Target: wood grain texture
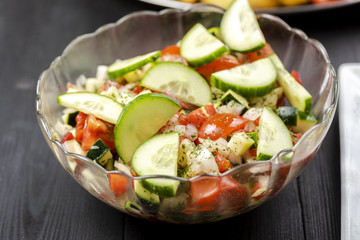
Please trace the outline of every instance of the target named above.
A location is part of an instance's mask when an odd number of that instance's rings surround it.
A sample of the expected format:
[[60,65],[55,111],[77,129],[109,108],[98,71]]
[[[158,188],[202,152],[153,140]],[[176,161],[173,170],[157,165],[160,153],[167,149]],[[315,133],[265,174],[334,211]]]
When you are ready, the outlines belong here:
[[[93,1],[89,0],[56,0],[52,1],[40,0],[1,0],[0,5],[0,54],[1,58],[0,71],[0,151],[2,155],[0,162],[0,239],[118,239],[133,240],[154,238],[159,239],[220,239],[340,239],[340,203],[339,140],[337,116],[319,152],[303,173],[276,197],[253,211],[234,218],[216,223],[184,226],[154,223],[134,218],[113,209],[92,196],[74,181],[61,167],[46,144],[37,123],[34,105],[36,82],[40,74],[75,36],[94,31],[103,24],[115,21],[126,14],[136,10],[157,10],[161,8],[133,1],[121,0]],[[360,61],[360,24],[355,20],[360,7],[353,7],[307,15],[306,19],[300,15],[282,16],[292,26],[301,28],[311,37],[319,39],[325,46],[336,69],[343,62]]]

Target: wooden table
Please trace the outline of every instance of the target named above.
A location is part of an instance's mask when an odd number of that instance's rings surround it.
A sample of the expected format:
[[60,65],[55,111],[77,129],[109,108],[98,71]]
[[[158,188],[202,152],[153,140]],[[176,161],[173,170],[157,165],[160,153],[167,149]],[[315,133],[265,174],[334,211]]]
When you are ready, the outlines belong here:
[[[0,81],[0,151],[1,155],[0,174],[0,239],[164,239],[308,239],[340,239],[340,161],[338,117],[336,116],[321,149],[303,173],[277,196],[253,211],[231,219],[211,224],[185,226],[154,223],[134,218],[113,209],[92,196],[73,180],[64,170],[57,161],[44,140],[37,123],[35,111],[35,88],[39,75],[66,46],[76,36],[94,31],[103,24],[114,22],[124,15],[137,10],[158,10],[162,8],[134,1],[118,0],[92,1],[88,0],[26,0],[1,0],[0,5]],[[292,26],[302,29],[311,37],[320,40],[327,50],[336,70],[341,63],[360,61],[360,23],[359,18],[360,4],[348,7],[305,14],[281,15]]]

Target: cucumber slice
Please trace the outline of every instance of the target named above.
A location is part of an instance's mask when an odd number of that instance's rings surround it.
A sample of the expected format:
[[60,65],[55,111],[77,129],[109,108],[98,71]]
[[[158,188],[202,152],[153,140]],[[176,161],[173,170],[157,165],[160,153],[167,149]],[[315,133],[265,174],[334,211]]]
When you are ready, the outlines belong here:
[[134,180],[134,190],[139,200],[140,206],[141,204],[142,209],[150,213],[153,213],[158,211],[160,204],[160,199],[158,195],[153,193],[152,193],[143,187],[141,181],[139,180]]
[[221,34],[221,30],[220,27],[213,27],[209,29],[208,28],[208,32],[220,40],[222,40]]
[[[160,175],[177,176],[177,164],[179,140],[179,134],[175,132],[157,135],[149,139],[139,146],[134,153],[131,163],[132,168],[138,176],[151,175]],[[170,197],[175,196],[176,191],[180,181],[170,179],[160,178],[151,178],[142,180],[142,185],[149,191],[164,197]]]
[[244,132],[236,132],[231,138],[228,144],[227,143],[227,147],[229,147],[231,152],[237,156],[239,156],[245,153],[255,142],[253,139]]
[[221,21],[221,35],[225,43],[233,50],[243,53],[251,52],[261,48],[265,46],[265,39],[261,30],[258,24],[256,16],[254,12],[250,6],[247,0],[234,0],[230,7],[226,11]]
[[266,160],[270,159],[280,151],[284,149],[293,147],[293,143],[292,138],[290,132],[282,120],[268,107],[264,107],[260,118],[259,125],[258,139],[257,156],[257,160]]
[[62,116],[62,118],[65,124],[69,125],[73,127],[77,126],[76,125],[76,119],[75,121],[77,114],[78,116],[79,111],[74,111],[76,112],[67,113]]
[[257,148],[258,142],[258,132],[249,132],[251,133],[246,133],[248,136],[254,140],[254,144],[249,148]]
[[192,27],[189,31],[183,38],[181,42],[180,49],[180,55],[186,59],[189,64],[193,67],[197,67],[205,65],[213,61],[225,53],[227,49],[223,43],[218,39],[210,33],[208,31],[204,26],[199,23]]
[[72,92],[57,96],[57,102],[61,105],[65,107],[71,108],[84,113],[93,115],[96,117],[113,124],[117,122],[119,116],[123,109],[121,105],[116,101],[109,97],[101,95],[96,93],[84,92]]
[[87,154],[86,157],[87,157],[93,160],[102,166],[105,166],[109,160],[113,158],[113,156],[110,150],[106,145],[101,139],[98,139],[90,149]]
[[311,109],[312,105],[312,97],[308,91],[292,77],[290,73],[286,70],[283,64],[276,54],[269,55],[269,57],[275,66],[277,70],[278,79],[279,83],[283,88],[286,96],[293,107],[297,107],[299,111],[306,112],[304,113],[309,113]]
[[242,65],[229,69],[216,72],[211,75],[211,84],[216,87],[224,91],[230,89],[243,96],[244,97],[256,97],[263,96],[270,92],[275,88],[276,80],[277,73],[275,68],[270,59],[264,58],[251,63],[246,64]]
[[245,98],[231,90],[232,89],[230,89],[225,92],[225,94],[221,97],[220,101],[224,104],[226,104],[232,100],[233,100],[244,106],[244,112],[248,110],[249,108],[249,104],[247,100]]
[[294,107],[284,106],[283,107],[279,107],[276,111],[277,115],[281,118],[286,126],[296,126],[297,124],[298,113],[298,109]]
[[314,115],[310,114],[306,114],[302,112],[298,112],[297,119],[297,125],[292,127],[291,128],[292,131],[296,133],[304,133],[313,126],[317,123],[317,121]]
[[155,135],[162,126],[181,108],[179,104],[164,94],[156,93],[151,93],[147,94],[143,94],[138,96],[125,107],[120,116],[114,130],[116,150],[122,160],[126,163],[130,162],[136,148],[146,140]]
[[125,74],[140,68],[146,64],[150,62],[154,61],[159,57],[161,56],[161,51],[156,51],[143,55],[134,57],[126,60],[118,61],[109,66],[107,72],[110,79],[115,79],[119,77],[121,77]]
[[184,64],[173,62],[161,62],[154,65],[145,75],[140,84],[141,85],[150,89],[161,92],[170,92],[183,101],[199,106],[203,106],[212,102],[212,94],[209,86],[205,79],[201,75],[191,68],[184,65]]

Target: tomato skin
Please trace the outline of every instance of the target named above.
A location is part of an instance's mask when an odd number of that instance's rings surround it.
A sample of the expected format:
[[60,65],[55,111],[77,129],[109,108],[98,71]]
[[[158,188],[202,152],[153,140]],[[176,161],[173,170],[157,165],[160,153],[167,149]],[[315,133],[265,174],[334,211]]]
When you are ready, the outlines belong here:
[[75,138],[71,132],[67,132],[64,136],[61,141],[61,143],[63,143],[67,141],[69,141],[75,139]]
[[199,73],[206,79],[209,81],[212,73],[223,70],[228,69],[241,65],[241,64],[237,58],[231,55],[226,54],[224,55],[223,55],[219,58],[208,64],[197,68],[195,70]]
[[94,143],[100,138],[111,150],[115,149],[114,137],[113,132],[114,128],[114,124],[109,123],[95,117],[96,116],[85,114],[80,112],[75,119],[77,124],[76,125],[76,140],[81,142],[83,150],[89,150]]
[[302,85],[302,81],[301,80],[300,75],[297,71],[293,70],[292,69],[291,76],[301,85]]
[[199,137],[205,139],[210,138],[211,140],[215,140],[221,137],[226,139],[226,136],[231,133],[238,130],[242,129],[249,120],[242,117],[234,114],[227,113],[225,114],[217,114],[210,117],[202,124],[199,130]]
[[273,49],[271,47],[267,42],[266,45],[262,48],[253,52],[248,53],[243,55],[243,61],[246,62],[250,62],[250,63],[258,60],[261,59],[265,58],[274,53]]
[[221,177],[211,177],[205,176],[191,181],[190,186],[190,195],[189,202],[187,208],[184,212],[189,214],[193,212],[204,211],[210,211],[216,209],[236,209],[242,207],[244,207],[248,200],[249,195],[248,191],[246,187],[239,183],[229,175]]
[[82,112],[79,112],[75,119],[76,123],[76,134],[75,139],[80,142],[82,141],[83,135],[83,130],[85,125],[85,121],[86,121],[88,115]]
[[233,168],[233,166],[229,160],[228,160],[222,155],[217,151],[215,153],[214,151],[215,159],[215,160],[218,166],[220,173],[223,173],[232,168]]
[[143,87],[139,85],[140,86],[135,87],[132,91],[136,94],[138,94],[142,91],[143,91],[144,88]]
[[110,187],[114,193],[116,197],[118,197],[127,191],[127,188],[128,180],[125,176],[117,174],[109,173],[108,175],[109,179],[109,183]]
[[186,115],[184,114],[180,114],[179,119],[178,118],[179,123],[183,125],[192,124],[198,128],[199,129],[202,124],[210,117],[216,114],[216,111],[213,104],[209,104],[194,110]]
[[180,47],[176,45],[171,45],[167,47],[162,50],[161,53],[163,55],[169,54],[173,54],[180,55]]

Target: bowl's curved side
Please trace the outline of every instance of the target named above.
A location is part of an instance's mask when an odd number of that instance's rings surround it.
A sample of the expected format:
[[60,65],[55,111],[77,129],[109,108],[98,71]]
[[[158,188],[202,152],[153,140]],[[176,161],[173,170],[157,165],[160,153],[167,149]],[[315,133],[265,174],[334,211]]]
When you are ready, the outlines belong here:
[[[287,24],[277,17],[265,14],[259,15],[259,22],[267,39],[289,70],[293,69],[299,72],[302,77],[304,85],[310,91],[314,98],[313,114],[317,117],[319,123],[307,132],[294,148],[282,151],[270,160],[250,163],[236,167],[221,176],[199,176],[189,179],[174,177],[181,185],[175,197],[164,200],[156,214],[145,208],[135,209],[130,209],[125,206],[129,202],[138,202],[132,183],[145,177],[134,177],[125,172],[115,171],[108,172],[97,164],[85,157],[68,152],[60,140],[67,130],[60,122],[62,111],[62,106],[58,105],[56,96],[65,92],[67,82],[73,82],[79,75],[94,76],[97,65],[109,65],[117,59],[124,59],[156,50],[175,43],[197,22],[201,22],[207,28],[218,26],[221,20],[223,9],[211,5],[199,4],[186,11],[170,9],[158,12],[145,11],[134,13],[122,18],[118,22],[105,25],[94,32],[77,38],[69,44],[61,56],[55,59],[49,68],[42,73],[37,85],[36,108],[39,124],[47,142],[61,164],[80,184],[92,194],[111,206],[135,216],[177,223],[196,223],[220,220],[248,211],[252,209],[276,195],[282,188],[302,171],[319,147],[324,138],[334,116],[338,97],[338,90],[336,76],[325,50],[321,44],[315,40],[308,38],[302,31],[290,28]],[[202,181],[228,181],[229,177],[247,188],[247,198],[241,199],[224,195],[218,208],[201,211],[193,205],[189,207],[187,201],[191,187]],[[119,195],[109,187],[109,178],[115,175],[124,179],[126,192]],[[261,183],[265,188],[260,198],[256,199],[249,197],[257,183]],[[284,155],[289,152],[293,152],[293,157],[291,161],[286,163],[282,160]],[[280,39],[291,39],[285,43]],[[165,176],[149,176],[158,178]]]

